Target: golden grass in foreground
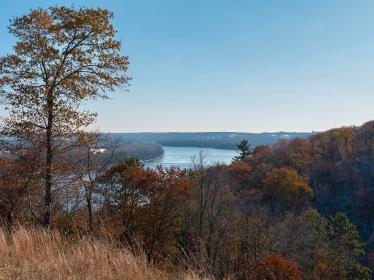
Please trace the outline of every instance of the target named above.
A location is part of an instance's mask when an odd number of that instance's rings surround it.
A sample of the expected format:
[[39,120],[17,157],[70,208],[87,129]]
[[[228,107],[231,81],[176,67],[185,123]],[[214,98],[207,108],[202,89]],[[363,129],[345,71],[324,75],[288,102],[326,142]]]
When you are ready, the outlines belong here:
[[169,280],[173,279],[188,280],[203,280],[191,272],[182,272],[177,275],[169,275],[148,264],[144,255],[135,255],[123,248],[117,246],[111,242],[87,239],[82,239],[74,242],[65,240],[57,233],[39,229],[26,229],[21,227],[14,230],[10,236],[0,229],[0,279],[26,279],[30,280],[43,279],[104,279]]

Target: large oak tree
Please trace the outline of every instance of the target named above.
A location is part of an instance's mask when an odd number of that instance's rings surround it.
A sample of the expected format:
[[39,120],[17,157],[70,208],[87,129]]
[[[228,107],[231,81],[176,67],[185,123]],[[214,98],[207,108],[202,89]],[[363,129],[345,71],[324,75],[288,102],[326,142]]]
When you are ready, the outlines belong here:
[[44,202],[42,224],[49,227],[51,217],[52,195],[55,182],[54,169],[55,162],[61,152],[66,150],[67,143],[74,139],[74,134],[91,123],[96,115],[80,109],[81,103],[90,99],[107,98],[106,92],[112,92],[119,86],[127,85],[129,79],[126,75],[128,64],[128,58],[120,53],[121,43],[115,39],[116,32],[111,22],[113,15],[109,10],[84,8],[79,9],[55,6],[47,9],[41,9],[31,10],[29,14],[12,19],[9,28],[10,33],[15,36],[17,40],[14,47],[14,53],[0,58],[0,93],[4,104],[9,112],[9,116],[4,120],[2,134],[15,140],[25,146],[27,142],[38,142],[38,147],[44,155],[44,162],[42,170],[45,185],[44,192]]

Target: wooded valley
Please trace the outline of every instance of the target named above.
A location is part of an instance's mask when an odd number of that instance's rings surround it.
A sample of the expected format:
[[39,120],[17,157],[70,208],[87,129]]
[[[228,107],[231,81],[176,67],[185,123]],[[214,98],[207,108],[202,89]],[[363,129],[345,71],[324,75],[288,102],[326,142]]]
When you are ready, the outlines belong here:
[[[81,109],[85,102],[109,98],[110,94],[120,89],[125,91],[131,79],[127,74],[129,59],[121,53],[121,41],[115,38],[116,30],[112,24],[113,13],[106,9],[53,6],[46,9],[33,9],[28,14],[11,19],[8,32],[16,38],[12,53],[0,57],[0,96],[7,115],[1,120],[0,199],[0,279],[176,279],[323,280],[370,280],[374,266],[374,120],[357,127],[343,127],[290,139],[278,139],[266,145],[259,145],[234,137],[239,153],[230,164],[205,165],[206,154],[201,152],[193,158],[193,167],[188,169],[168,168],[146,169],[141,160],[162,154],[162,146],[134,143],[128,151],[103,133],[88,131],[97,114]],[[192,143],[197,146],[208,141],[206,137],[182,140],[175,136],[174,142]],[[224,140],[212,140],[214,145],[233,145],[225,135]]]

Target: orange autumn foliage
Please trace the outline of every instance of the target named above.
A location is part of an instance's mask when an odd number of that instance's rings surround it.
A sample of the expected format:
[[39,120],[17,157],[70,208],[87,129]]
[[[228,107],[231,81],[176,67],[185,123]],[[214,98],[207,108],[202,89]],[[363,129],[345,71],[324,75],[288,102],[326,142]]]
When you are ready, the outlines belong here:
[[270,255],[266,257],[256,265],[254,271],[250,275],[249,279],[254,280],[301,280],[301,276],[298,265],[297,263],[286,259],[284,257],[277,255]]

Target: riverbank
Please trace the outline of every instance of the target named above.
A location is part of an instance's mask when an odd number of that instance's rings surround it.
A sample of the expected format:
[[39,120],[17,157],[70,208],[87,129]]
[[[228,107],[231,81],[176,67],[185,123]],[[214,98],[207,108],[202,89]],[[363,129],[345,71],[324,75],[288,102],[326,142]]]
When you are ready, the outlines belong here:
[[145,163],[154,161],[162,159],[163,155],[164,157],[164,151],[163,154],[155,158],[143,160],[140,161],[143,163]]

